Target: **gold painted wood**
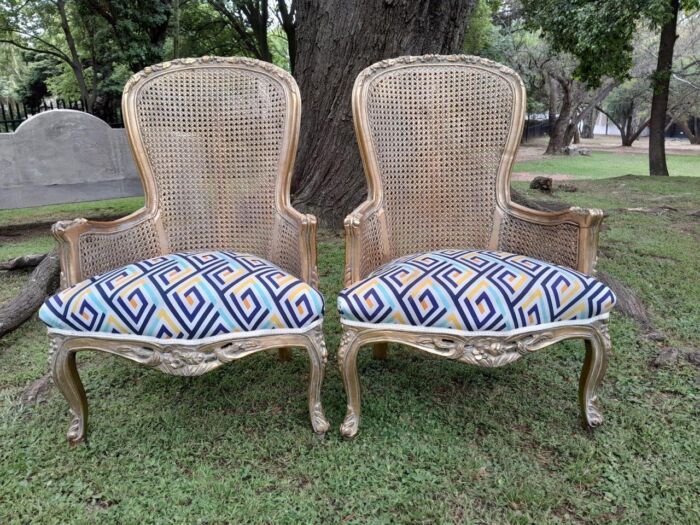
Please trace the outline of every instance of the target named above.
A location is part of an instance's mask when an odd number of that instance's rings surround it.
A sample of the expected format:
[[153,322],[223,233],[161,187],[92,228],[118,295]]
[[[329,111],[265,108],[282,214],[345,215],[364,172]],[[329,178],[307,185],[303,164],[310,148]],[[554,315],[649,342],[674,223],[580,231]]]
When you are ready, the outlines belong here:
[[93,350],[120,356],[148,368],[154,368],[171,375],[186,376],[199,376],[223,365],[261,351],[278,348],[282,344],[306,348],[309,355],[311,366],[308,394],[309,413],[314,433],[323,434],[329,429],[329,424],[324,415],[321,402],[321,388],[327,356],[321,323],[304,332],[291,334],[265,335],[246,338],[233,335],[229,338],[217,338],[216,342],[180,341],[159,340],[154,342],[148,338],[111,337],[107,334],[66,335],[58,331],[49,331],[51,342],[51,366],[54,382],[69,403],[72,418],[67,436],[71,445],[85,440],[87,431],[88,406],[85,392],[76,367],[76,354],[80,351]]
[[[352,98],[354,125],[368,185],[368,199],[345,218],[346,249],[344,283],[347,288],[380,267],[403,255],[448,248],[491,249],[526,255],[592,275],[595,269],[598,235],[603,217],[602,210],[575,208],[556,212],[532,210],[511,201],[510,177],[522,131],[526,103],[524,86],[518,74],[505,66],[479,57],[426,55],[383,60],[361,71],[355,82]],[[466,331],[457,336],[437,330],[392,330],[382,326],[360,328],[344,323],[338,362],[348,398],[348,411],[340,433],[351,438],[359,431],[360,397],[356,360],[360,346],[399,342],[438,356],[480,366],[503,366],[530,352],[569,338],[584,338],[587,349],[580,390],[582,416],[588,427],[601,424],[596,392],[605,372],[610,345],[606,320],[587,325],[558,327],[514,337],[473,337]],[[454,95],[455,91],[470,94],[449,108],[438,106],[442,97]],[[431,110],[425,100],[437,102]]]
[[[174,60],[146,68],[127,82],[121,102],[126,130],[144,187],[145,207],[116,221],[100,222],[83,219],[58,222],[52,229],[59,244],[62,288],[93,276],[137,261],[178,251],[228,249],[260,256],[317,288],[316,217],[296,211],[290,204],[290,186],[299,133],[300,97],[297,85],[287,72],[269,63],[241,57],[206,57]],[[231,361],[269,348],[280,348],[280,358],[289,358],[289,347],[306,347],[310,357],[309,410],[313,430],[322,435],[328,428],[319,396],[327,354],[320,326],[302,334],[281,330],[274,335],[219,341],[215,344],[166,340],[145,344],[138,339],[110,338],[109,334],[61,335],[53,332],[52,372],[57,385],[69,403],[73,415],[68,437],[71,444],[84,440],[87,426],[87,400],[75,366],[75,353],[88,349],[111,353],[172,375],[199,375]],[[232,128],[244,148],[227,147]],[[200,118],[175,118],[176,111],[189,111]]]
[[357,365],[358,353],[362,346],[384,342],[393,342],[409,346],[434,356],[457,361],[476,366],[492,368],[504,366],[515,361],[528,354],[564,340],[578,338],[586,341],[586,355],[580,381],[579,392],[582,419],[587,426],[595,427],[603,423],[598,401],[597,392],[606,370],[611,347],[606,320],[599,320],[591,323],[553,327],[510,336],[474,336],[469,333],[435,329],[409,330],[392,328],[388,325],[366,326],[343,325],[343,333],[338,353],[338,362],[347,397],[347,410],[345,419],[340,429],[342,435],[351,439],[358,433],[360,420],[360,386]]

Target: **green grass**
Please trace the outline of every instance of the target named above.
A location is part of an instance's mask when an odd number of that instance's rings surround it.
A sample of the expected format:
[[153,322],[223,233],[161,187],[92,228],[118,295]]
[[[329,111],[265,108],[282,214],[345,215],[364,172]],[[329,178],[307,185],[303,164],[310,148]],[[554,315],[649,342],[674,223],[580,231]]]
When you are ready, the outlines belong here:
[[[344,415],[345,399],[335,360],[340,323],[332,303],[342,282],[343,244],[328,235],[319,247],[321,286],[328,303],[325,329],[330,354],[323,394],[325,410],[334,427],[322,442],[313,437],[307,419],[305,390],[309,365],[300,351],[290,363],[278,363],[274,353],[253,356],[198,378],[170,377],[109,356],[85,354],[78,358],[91,409],[89,445],[69,449],[64,439],[68,418],[66,403],[54,388],[40,404],[25,406],[19,400],[24,388],[46,372],[47,339],[36,318],[0,342],[0,523],[397,523],[576,523],[683,524],[700,522],[696,487],[700,465],[699,371],[682,357],[674,366],[656,370],[649,365],[661,347],[643,336],[633,322],[615,313],[610,328],[615,349],[601,394],[607,422],[595,432],[586,432],[578,426],[577,381],[584,349],[580,342],[562,343],[501,369],[479,369],[432,358],[394,346],[387,361],[374,361],[363,351],[359,365],[363,390],[363,423],[355,441],[343,441],[336,430]],[[636,290],[649,308],[654,324],[682,354],[700,347],[700,220],[687,214],[700,208],[700,178],[627,178],[577,182],[578,193],[556,195],[583,206],[601,206],[610,214],[602,235],[600,267]],[[665,204],[677,209],[659,214],[632,213],[624,208]],[[0,287],[15,286],[6,277]]]
[[[515,164],[514,171],[548,174],[567,174],[579,179],[592,179],[611,178],[626,175],[648,175],[648,156],[644,154],[620,154],[594,151],[588,156],[555,156],[534,160],[519,162]],[[668,155],[667,160],[670,176],[700,177],[700,155]]]
[[116,216],[129,214],[143,205],[143,197],[133,197],[101,201],[67,204],[51,205],[33,208],[29,208],[5,210],[0,210],[0,226],[47,222],[54,222],[58,220],[68,220],[80,217]]
[[71,220],[78,217],[97,218],[124,216],[129,214],[143,206],[143,198],[139,197],[72,204],[55,205],[9,210],[0,210],[0,228],[7,230],[19,226],[18,235],[5,238],[0,231],[0,262],[22,255],[47,252],[55,247],[55,241],[50,232],[50,224],[60,220]]

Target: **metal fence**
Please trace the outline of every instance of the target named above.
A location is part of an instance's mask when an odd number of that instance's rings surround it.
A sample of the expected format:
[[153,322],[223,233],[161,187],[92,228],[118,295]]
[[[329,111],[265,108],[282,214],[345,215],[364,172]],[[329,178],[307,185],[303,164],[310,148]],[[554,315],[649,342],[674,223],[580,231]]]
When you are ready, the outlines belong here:
[[[34,106],[27,105],[23,103],[10,100],[0,100],[0,133],[14,132],[20,125],[20,124],[32,116],[43,112],[55,109],[71,109],[81,111],[86,111],[83,103],[79,100],[73,100],[55,99],[48,101],[42,101],[41,104]],[[107,123],[112,127],[123,127],[121,112],[117,109],[115,117],[112,121]]]

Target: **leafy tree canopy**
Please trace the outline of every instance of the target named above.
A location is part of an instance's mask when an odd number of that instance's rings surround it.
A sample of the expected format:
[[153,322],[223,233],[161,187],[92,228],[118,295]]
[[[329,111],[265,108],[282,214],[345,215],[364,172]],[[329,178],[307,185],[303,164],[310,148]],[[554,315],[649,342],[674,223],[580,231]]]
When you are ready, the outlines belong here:
[[[621,79],[625,78],[633,65],[633,38],[640,23],[657,29],[672,16],[671,5],[668,0],[600,0],[593,2],[586,0],[522,0],[523,13],[529,27],[540,30],[555,51],[572,53],[579,61],[574,74],[580,79],[594,87],[600,84],[600,79],[606,76]],[[681,0],[681,6],[685,11],[700,8],[700,0]]]

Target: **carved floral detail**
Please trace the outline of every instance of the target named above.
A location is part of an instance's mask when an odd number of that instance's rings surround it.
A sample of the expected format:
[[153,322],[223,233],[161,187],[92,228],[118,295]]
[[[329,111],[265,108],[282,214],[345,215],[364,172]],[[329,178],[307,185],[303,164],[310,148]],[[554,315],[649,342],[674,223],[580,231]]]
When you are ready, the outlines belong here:
[[202,349],[180,346],[135,345],[129,344],[119,345],[112,352],[147,367],[155,368],[170,374],[191,376],[200,375],[219,366],[244,356],[260,347],[258,342],[250,340],[230,342]]
[[350,348],[352,342],[356,337],[358,332],[350,326],[343,326],[341,341],[338,350],[338,364],[342,372],[344,365],[344,363],[347,353]]
[[324,434],[330,429],[330,424],[326,418],[323,411],[320,401],[313,405],[313,409],[311,411],[311,422],[315,433],[320,434]]
[[523,355],[541,348],[554,342],[554,335],[550,332],[540,332],[533,334],[521,334],[505,338],[499,337],[493,337],[467,338],[463,339],[444,336],[430,336],[418,338],[415,343],[422,347],[432,348],[443,357],[482,367],[500,367],[517,360]]
[[291,75],[282,69],[270,63],[246,57],[230,57],[205,56],[196,58],[188,58],[176,59],[146,67],[141,71],[131,77],[124,87],[123,94],[127,95],[134,86],[140,81],[155,73],[170,69],[184,69],[194,64],[220,64],[225,65],[229,64],[246,66],[261,70],[279,79],[288,84],[294,85]]
[[422,64],[429,65],[439,63],[467,64],[488,67],[514,79],[525,89],[521,77],[510,68],[494,61],[479,57],[467,55],[441,55],[429,54],[420,56],[405,56],[384,60],[376,63],[363,70],[358,77],[364,81],[365,78],[395,66],[400,65]]
[[320,326],[314,330],[309,334],[316,348],[320,349],[322,363],[325,367],[326,362],[327,364],[328,353],[322,328]]
[[348,403],[346,415],[343,422],[340,427],[340,431],[341,435],[347,438],[351,438],[355,436],[358,432],[359,428],[359,416],[355,410]]

